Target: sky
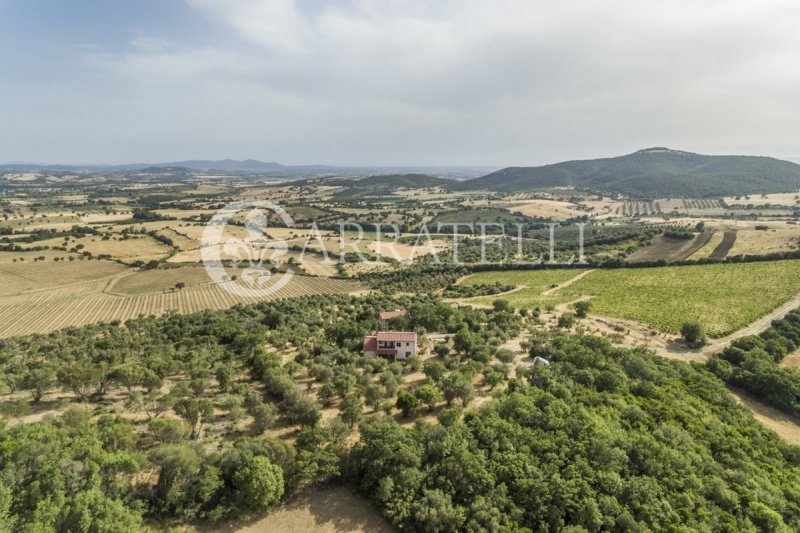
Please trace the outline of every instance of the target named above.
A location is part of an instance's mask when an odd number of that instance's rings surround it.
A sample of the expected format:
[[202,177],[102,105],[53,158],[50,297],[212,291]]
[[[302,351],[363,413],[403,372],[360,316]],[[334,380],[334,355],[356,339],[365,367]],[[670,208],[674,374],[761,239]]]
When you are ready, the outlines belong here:
[[0,162],[85,163],[111,164],[192,159],[251,158],[288,164],[510,166],[620,155],[656,145],[703,153],[800,157],[800,3],[795,0],[559,0],[0,0]]

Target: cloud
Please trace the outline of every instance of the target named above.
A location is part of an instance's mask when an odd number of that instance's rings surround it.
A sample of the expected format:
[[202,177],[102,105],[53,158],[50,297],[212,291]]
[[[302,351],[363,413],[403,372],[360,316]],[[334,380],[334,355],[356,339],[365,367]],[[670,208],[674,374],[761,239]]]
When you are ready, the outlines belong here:
[[[213,37],[195,36],[191,43],[149,28],[136,28],[127,50],[77,50],[80,60],[73,79],[59,82],[68,98],[36,113],[42,121],[45,111],[83,129],[63,146],[64,152],[94,150],[93,157],[159,159],[191,157],[255,157],[293,162],[445,164],[525,164],[615,154],[655,144],[716,153],[798,154],[795,140],[800,111],[794,100],[800,86],[800,35],[795,30],[800,4],[784,0],[673,1],[627,0],[550,2],[518,0],[185,0],[187,7],[223,32]],[[24,138],[33,138],[35,121],[20,126]]]

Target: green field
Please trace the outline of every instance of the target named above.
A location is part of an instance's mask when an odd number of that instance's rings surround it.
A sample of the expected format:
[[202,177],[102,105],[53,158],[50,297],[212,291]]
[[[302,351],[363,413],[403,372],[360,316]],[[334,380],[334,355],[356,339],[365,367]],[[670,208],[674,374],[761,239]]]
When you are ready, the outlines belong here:
[[[528,287],[504,296],[512,305],[530,307],[573,301],[584,296],[591,297],[593,313],[635,320],[665,332],[678,333],[683,322],[696,321],[702,324],[709,335],[719,337],[730,333],[768,313],[800,291],[800,261],[783,261],[740,264],[723,264],[650,268],[597,270],[546,299],[539,295],[549,285],[553,271],[484,272],[471,276],[465,281],[473,284],[500,282]],[[564,271],[562,280],[575,276],[577,271]],[[489,304],[496,297],[486,299]]]
[[472,300],[477,303],[490,305],[494,300],[501,298],[508,301],[513,305],[519,307],[543,307],[550,303],[557,304],[564,301],[563,295],[555,294],[548,296],[542,296],[543,292],[580,274],[586,270],[572,269],[556,269],[554,270],[517,271],[483,272],[464,278],[461,283],[465,285],[494,284],[498,282],[505,285],[514,285],[519,288],[513,292],[503,295],[481,298]]

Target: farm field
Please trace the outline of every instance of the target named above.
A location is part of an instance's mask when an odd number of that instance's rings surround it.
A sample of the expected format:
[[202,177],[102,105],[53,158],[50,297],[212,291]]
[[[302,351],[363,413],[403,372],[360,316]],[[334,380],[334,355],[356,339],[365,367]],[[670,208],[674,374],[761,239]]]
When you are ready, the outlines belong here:
[[729,256],[755,254],[764,254],[797,250],[800,246],[800,227],[765,223],[767,230],[746,229],[737,231],[736,241],[728,253]]
[[522,202],[511,202],[503,205],[512,212],[519,212],[527,216],[552,219],[555,220],[565,220],[586,215],[588,212],[578,209],[578,205],[562,201],[543,199],[535,199]]
[[711,234],[711,236],[708,241],[699,249],[688,258],[690,259],[702,259],[710,257],[712,254],[723,241],[723,232],[716,231]]
[[556,285],[560,285],[586,272],[586,270],[574,269],[555,269],[551,270],[484,272],[476,273],[465,278],[460,282],[466,285],[493,284],[514,285],[518,288],[515,291],[489,297],[481,297],[470,299],[470,301],[481,305],[491,305],[494,300],[501,299],[506,300],[514,306],[519,307],[543,307],[548,305],[561,303],[562,299],[558,296],[551,294]]
[[63,286],[116,277],[130,270],[116,263],[104,261],[72,261],[70,262],[12,263],[0,263],[0,295],[14,295],[33,292],[39,292]]
[[[237,304],[318,294],[336,294],[362,291],[363,287],[354,281],[294,275],[287,285],[264,298],[256,298],[234,295],[218,285],[210,284],[203,268],[196,267],[150,271],[122,270],[120,274],[101,277],[106,271],[94,271],[89,281],[68,285],[64,284],[35,292],[8,293],[0,291],[0,338],[33,333],[45,333],[71,326],[79,326],[98,322],[123,321],[142,315],[160,315],[170,311],[189,313],[209,309],[225,309]],[[97,261],[104,269],[125,268],[115,264]],[[182,290],[169,290],[180,280],[188,285]],[[0,271],[2,281],[17,279]],[[51,274],[54,266],[41,263],[34,267],[45,267]],[[30,288],[31,282],[19,281],[19,288]],[[93,264],[89,272],[97,267]]]
[[[663,332],[678,333],[683,322],[698,321],[711,337],[725,336],[768,313],[800,291],[800,261],[787,260],[761,263],[700,265],[668,267],[596,270],[562,289],[556,289],[550,297],[542,297],[540,272],[520,271],[478,273],[466,279],[470,283],[493,283],[497,281],[519,285],[535,284],[536,289],[516,291],[501,297],[516,306],[534,307],[552,303],[564,303],[587,297],[591,299],[593,313],[638,321]],[[567,280],[574,271],[564,271]],[[496,297],[485,299],[490,303]]]
[[669,263],[683,260],[691,256],[697,251],[706,246],[714,233],[709,231],[704,231],[699,234],[693,239],[678,239],[665,237],[664,235],[657,235],[653,240],[652,244],[635,252],[628,258],[628,262],[634,263],[641,262],[646,262],[665,261]]

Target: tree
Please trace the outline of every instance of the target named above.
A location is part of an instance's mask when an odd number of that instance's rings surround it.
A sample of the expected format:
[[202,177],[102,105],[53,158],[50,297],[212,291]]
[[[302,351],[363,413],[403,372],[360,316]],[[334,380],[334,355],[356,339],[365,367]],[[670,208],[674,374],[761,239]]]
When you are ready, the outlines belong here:
[[587,300],[582,300],[575,303],[575,316],[579,318],[585,318],[588,314],[591,308],[591,303]]
[[176,403],[174,407],[175,412],[188,423],[191,428],[191,438],[195,439],[199,438],[202,427],[207,420],[213,415],[213,404],[208,400],[200,400],[193,398],[183,398]]
[[473,385],[469,379],[459,372],[452,372],[445,377],[442,382],[442,390],[448,405],[451,405],[456,398],[461,399],[463,406],[467,406],[469,402],[473,399],[475,394]]
[[341,419],[352,428],[356,423],[360,422],[363,417],[363,409],[364,405],[360,397],[354,394],[351,394],[343,399],[340,406]]
[[404,390],[398,392],[396,405],[401,411],[403,416],[407,418],[416,412],[419,402],[419,400],[412,394]]
[[495,312],[507,312],[512,310],[512,309],[508,301],[503,299],[497,299],[492,302],[493,308]]
[[442,401],[443,395],[441,391],[435,386],[431,384],[426,384],[421,386],[415,391],[415,395],[421,403],[427,405],[429,411],[433,410],[438,402]]
[[100,378],[100,370],[86,362],[75,362],[64,366],[58,371],[58,378],[61,384],[66,388],[72,391],[82,401],[88,397],[92,388],[96,386]]
[[705,345],[706,339],[702,326],[698,323],[684,323],[681,327],[681,336],[690,347],[695,348]]
[[445,533],[455,533],[461,531],[466,518],[465,508],[454,505],[450,496],[442,491],[435,489],[433,490],[425,490],[422,497],[413,504],[411,513],[415,524],[414,530]]
[[183,444],[162,444],[150,453],[150,460],[159,467],[159,475],[154,491],[155,500],[157,509],[163,513],[174,513],[182,511],[189,501],[191,488],[201,470],[204,458],[196,447]]
[[177,443],[186,439],[191,434],[191,429],[184,423],[180,420],[169,418],[156,418],[148,423],[148,428],[153,434],[156,440],[161,443]]
[[435,383],[441,382],[442,377],[447,373],[447,367],[442,363],[438,361],[432,361],[425,364],[423,371],[425,375]]
[[380,403],[386,396],[386,388],[382,385],[378,383],[372,383],[365,388],[364,392],[366,404],[375,410],[377,410]]
[[564,313],[559,317],[558,322],[558,328],[568,329],[572,328],[575,324],[575,317],[570,314]]
[[31,369],[23,379],[22,387],[31,391],[33,401],[36,403],[40,402],[45,393],[54,386],[56,382],[56,374],[52,369],[45,367]]
[[98,533],[107,532],[134,533],[138,531],[142,521],[142,516],[135,511],[126,507],[122,501],[109,498],[96,488],[77,493],[62,509],[57,520],[57,530],[61,531]]
[[453,340],[455,351],[462,353],[466,353],[470,352],[477,341],[474,334],[466,328],[461,328],[455,335]]
[[251,458],[238,468],[233,476],[233,485],[240,508],[252,511],[264,512],[281,499],[285,491],[283,473],[280,467],[271,463],[266,457],[256,456]]
[[256,434],[263,434],[265,431],[273,426],[275,422],[277,411],[274,405],[267,403],[261,403],[250,408],[250,414],[254,417],[253,429]]
[[503,373],[495,370],[491,370],[484,374],[484,381],[490,388],[491,391],[498,385],[504,381],[505,377]]
[[516,357],[513,351],[509,349],[505,348],[501,348],[496,351],[495,356],[501,362],[506,364],[511,363],[516,359]]
[[318,422],[321,415],[319,405],[311,398],[299,392],[295,392],[287,398],[284,404],[287,419],[292,423],[304,425],[312,425]]

